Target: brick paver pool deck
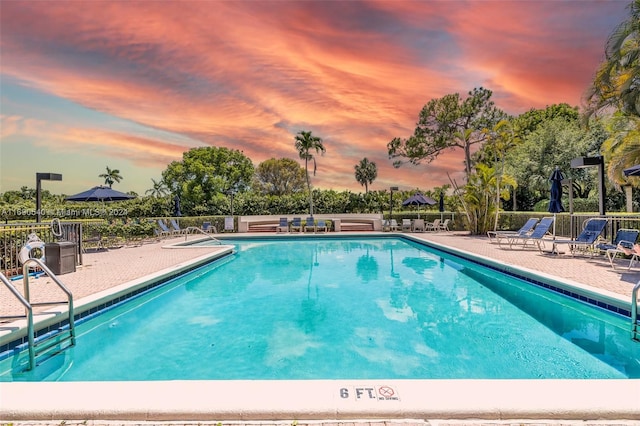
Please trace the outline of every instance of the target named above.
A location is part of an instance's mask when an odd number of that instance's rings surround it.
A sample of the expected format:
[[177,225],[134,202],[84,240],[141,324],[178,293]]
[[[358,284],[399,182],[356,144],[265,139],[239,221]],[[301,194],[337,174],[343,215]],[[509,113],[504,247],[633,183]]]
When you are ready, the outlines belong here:
[[[510,264],[575,282],[630,299],[633,286],[640,280],[640,264],[627,270],[628,260],[619,260],[615,271],[604,256],[590,257],[586,256],[554,255],[541,253],[536,249],[504,248],[492,243],[484,236],[471,236],[460,233],[439,232],[411,234],[419,238]],[[158,271],[175,267],[194,258],[219,249],[215,247],[197,247],[170,249],[164,247],[185,240],[185,236],[131,247],[84,253],[84,264],[75,271],[58,277],[73,293],[76,300],[143,277]],[[101,421],[93,420],[81,422],[61,420],[59,424],[71,425],[82,424],[98,426],[131,425],[238,425],[302,425],[321,424],[325,426],[344,426],[431,425],[435,426],[476,425],[597,425],[612,424],[640,426],[640,419],[622,419],[618,422],[604,421],[553,421],[520,419],[495,421],[479,420],[368,420],[349,422],[331,420],[272,422],[191,422],[186,419],[182,422]],[[32,299],[39,301],[59,297],[58,290],[43,277],[32,281],[39,289],[33,292]],[[0,315],[22,313],[23,309],[3,287],[0,293]],[[2,423],[0,418],[0,424],[10,424],[22,426],[31,425],[56,424],[51,422],[27,421]],[[0,407],[3,401],[0,394]],[[640,394],[637,401],[640,407]],[[191,235],[190,240],[198,238]]]

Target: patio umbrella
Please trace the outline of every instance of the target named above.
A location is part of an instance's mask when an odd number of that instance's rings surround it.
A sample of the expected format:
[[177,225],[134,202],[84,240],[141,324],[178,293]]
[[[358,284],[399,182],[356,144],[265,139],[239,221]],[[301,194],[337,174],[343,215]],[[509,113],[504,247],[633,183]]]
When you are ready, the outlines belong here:
[[550,199],[548,211],[554,215],[553,230],[553,237],[555,240],[556,230],[556,215],[557,213],[565,211],[563,206],[561,202],[562,192],[562,181],[564,177],[562,173],[556,165],[556,168],[549,179],[551,183]]
[[[437,202],[431,198],[424,195],[420,193],[416,193],[407,199],[401,204],[404,206],[412,205],[416,205],[419,207],[425,205],[433,205]],[[418,218],[420,217],[418,208]]]
[[441,214],[441,221],[443,218],[443,212],[445,211],[444,200],[444,193],[441,191],[439,195],[439,210]]
[[626,177],[633,176],[640,176],[640,164],[638,164],[623,170],[623,172]]
[[135,196],[121,192],[105,186],[96,186],[86,191],[66,197],[65,200],[70,201],[97,201],[101,202],[110,201],[121,201],[135,198]]

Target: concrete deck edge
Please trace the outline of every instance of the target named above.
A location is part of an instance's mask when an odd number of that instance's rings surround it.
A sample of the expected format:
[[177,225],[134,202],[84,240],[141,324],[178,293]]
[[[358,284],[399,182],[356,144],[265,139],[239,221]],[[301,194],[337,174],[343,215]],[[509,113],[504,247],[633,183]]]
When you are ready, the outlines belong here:
[[317,380],[313,381],[168,381],[146,382],[88,382],[0,383],[1,406],[0,420],[6,421],[63,419],[68,420],[195,421],[201,420],[242,421],[337,419],[342,420],[391,418],[396,419],[481,419],[492,420],[515,419],[592,420],[640,420],[640,380]]

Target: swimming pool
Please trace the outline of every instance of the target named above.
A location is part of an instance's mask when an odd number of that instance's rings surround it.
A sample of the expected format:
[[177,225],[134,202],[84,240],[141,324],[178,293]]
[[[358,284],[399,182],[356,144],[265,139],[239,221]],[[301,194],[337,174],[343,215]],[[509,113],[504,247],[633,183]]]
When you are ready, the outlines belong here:
[[198,269],[79,325],[78,345],[29,372],[22,372],[15,356],[0,363],[1,381],[83,381],[144,380],[425,379],[640,378],[639,345],[629,339],[628,320],[446,253],[403,238],[367,238],[316,238],[233,240],[238,252],[232,256]]

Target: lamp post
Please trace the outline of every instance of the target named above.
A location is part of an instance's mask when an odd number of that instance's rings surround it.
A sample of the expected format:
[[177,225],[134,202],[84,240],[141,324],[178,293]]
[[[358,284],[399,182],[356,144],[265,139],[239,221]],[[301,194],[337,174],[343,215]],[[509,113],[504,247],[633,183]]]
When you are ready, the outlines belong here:
[[36,219],[39,224],[41,220],[41,181],[43,180],[62,181],[62,175],[54,173],[42,173],[38,172],[36,175]]
[[595,157],[580,157],[572,159],[570,164],[572,168],[583,168],[595,166],[598,166],[598,178],[599,200],[599,214],[604,217],[605,213],[605,195],[606,187],[605,189],[604,170],[604,156],[597,156]]
[[389,219],[391,220],[392,219],[392,215],[393,197],[393,191],[398,191],[399,188],[397,186],[394,186],[390,187],[390,215]]

